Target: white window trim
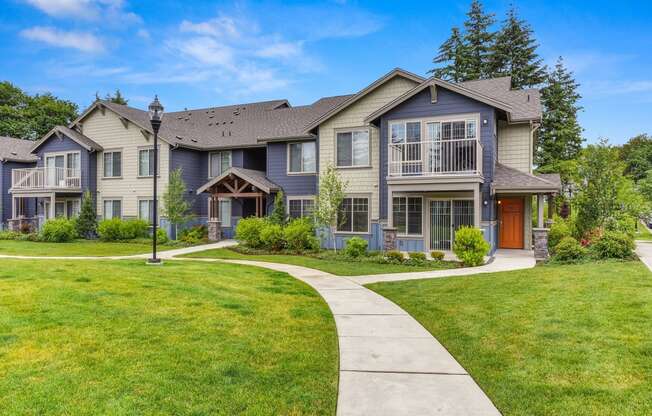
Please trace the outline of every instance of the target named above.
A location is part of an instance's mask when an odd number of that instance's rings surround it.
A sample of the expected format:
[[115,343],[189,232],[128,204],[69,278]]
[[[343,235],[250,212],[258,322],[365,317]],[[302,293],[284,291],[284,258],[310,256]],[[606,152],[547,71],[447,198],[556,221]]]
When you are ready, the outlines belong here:
[[[298,141],[290,142],[286,143],[286,175],[291,176],[302,176],[313,175],[317,174],[318,154],[318,146],[316,140],[310,140],[306,141]],[[315,170],[311,171],[303,171],[303,143],[314,143],[315,147]],[[301,144],[301,164],[302,170],[298,172],[293,172],[290,170],[291,160],[291,153],[290,149],[292,144]]]
[[388,122],[387,135],[387,144],[392,145],[392,139],[391,134],[393,125],[403,125],[407,135],[407,129],[406,124],[413,122],[420,122],[421,137],[421,141],[427,141],[427,124],[430,123],[465,122],[465,139],[467,134],[466,122],[471,121],[476,121],[476,135],[475,140],[481,141],[481,130],[480,113],[465,113],[461,114],[456,114],[440,116],[402,119],[391,120]]
[[105,213],[105,203],[109,201],[120,201],[120,219],[124,218],[124,209],[123,198],[119,197],[105,197],[107,198],[102,198],[102,219],[107,219]]
[[[425,216],[424,214],[425,210],[424,203],[425,199],[422,195],[406,194],[401,194],[397,195],[393,195],[392,198],[405,198],[407,203],[407,198],[419,198],[421,201],[421,234],[411,234],[407,233],[408,227],[408,213],[406,210],[406,233],[401,234],[397,233],[397,237],[408,238],[424,238],[424,220]],[[392,214],[391,212],[392,220],[392,227],[395,227],[393,213],[394,204],[392,199]]]
[[[367,127],[355,127],[351,128],[343,128],[335,129],[334,134],[334,143],[335,147],[334,152],[334,164],[337,169],[367,169],[372,168],[372,132],[371,128]],[[352,166],[342,166],[338,164],[338,140],[337,135],[340,133],[349,133],[360,132],[363,131],[367,132],[368,142],[368,159],[369,163],[362,165],[353,165],[353,154],[352,157]]]
[[[117,149],[106,149],[102,152],[101,161],[101,165],[102,179],[114,180],[115,179],[123,179],[124,164],[123,151],[122,147]],[[109,153],[121,153],[121,168],[120,175],[114,176],[105,176],[106,171],[105,170],[105,155]],[[112,169],[113,171],[113,166]]]
[[[308,195],[306,196],[287,196],[286,211],[287,216],[289,217],[290,213],[290,201],[300,200],[301,201],[309,200],[313,202],[314,205],[315,201],[315,196],[313,195]],[[304,217],[303,212],[304,210],[303,203],[303,201],[301,205],[302,217]]]
[[335,235],[368,235],[372,234],[371,227],[372,203],[372,195],[368,194],[346,194],[343,199],[364,198],[368,199],[368,204],[367,227],[367,232],[346,231],[342,231],[336,230]]
[[43,157],[43,167],[47,167],[47,158],[49,157],[64,156],[64,168],[67,169],[68,163],[68,158],[70,154],[76,154],[79,158],[80,167],[79,168],[80,174],[81,172],[81,151],[63,151],[59,152],[52,152],[44,153],[42,157]]
[[[228,153],[229,155],[230,167],[234,166],[233,165],[233,159],[232,150],[223,150],[219,151],[213,151],[208,153],[208,164],[207,162],[208,167],[207,178],[211,179],[217,176],[211,176],[212,170],[212,155],[215,154]],[[220,162],[221,164],[221,160],[220,158]]]
[[[155,175],[140,175],[140,155],[141,151],[153,151],[155,147],[151,146],[141,147],[137,148],[137,158],[136,162],[137,174],[137,178],[151,178]],[[160,177],[161,165],[161,147],[159,144],[157,155],[156,153],[158,159],[157,164],[158,172],[155,172],[157,177]],[[149,171],[149,165],[148,168]]]

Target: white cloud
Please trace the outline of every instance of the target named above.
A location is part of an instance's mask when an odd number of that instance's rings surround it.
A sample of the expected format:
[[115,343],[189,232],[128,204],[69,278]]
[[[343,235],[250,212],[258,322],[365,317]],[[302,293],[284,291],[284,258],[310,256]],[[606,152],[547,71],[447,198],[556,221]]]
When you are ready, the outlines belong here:
[[204,36],[192,38],[178,42],[174,41],[169,44],[184,54],[200,63],[208,65],[231,66],[233,65],[234,52],[231,47],[210,37]]
[[77,17],[88,18],[94,16],[95,11],[92,7],[90,0],[24,0],[29,4],[47,14],[54,17],[77,16]]
[[55,47],[70,48],[89,53],[97,53],[105,51],[103,43],[99,38],[92,34],[87,32],[76,32],[72,31],[68,32],[49,27],[36,26],[32,28],[23,30],[20,34],[27,39],[42,42]]
[[240,34],[235,19],[225,16],[221,16],[204,22],[194,23],[187,20],[182,21],[180,25],[180,32],[192,33],[217,37],[224,37],[237,38]]
[[138,36],[144,39],[150,39],[150,34],[148,30],[140,28],[137,32],[137,36]]
[[132,12],[124,11],[126,4],[123,0],[23,0],[28,4],[55,18],[73,17],[85,20],[103,21],[109,23],[119,23],[122,25],[142,22],[141,17]]
[[299,55],[302,53],[302,42],[276,42],[263,47],[254,53],[258,56],[268,58],[287,58]]

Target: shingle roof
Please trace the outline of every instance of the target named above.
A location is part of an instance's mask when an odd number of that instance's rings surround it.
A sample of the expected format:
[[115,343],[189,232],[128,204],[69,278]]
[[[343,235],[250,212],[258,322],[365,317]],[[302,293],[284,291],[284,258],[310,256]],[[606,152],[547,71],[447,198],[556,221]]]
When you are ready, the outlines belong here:
[[459,85],[482,94],[496,99],[506,103],[511,107],[511,121],[540,120],[542,113],[540,98],[540,93],[538,89],[530,89],[516,90],[511,88],[511,76],[490,79],[469,81],[459,83]]
[[[304,127],[313,120],[348,98],[348,94],[343,96],[325,97],[307,106],[289,107],[287,100],[278,100],[165,113],[159,134],[162,139],[173,145],[207,150],[222,148],[256,146],[262,141],[287,138],[310,137],[304,133]],[[149,117],[146,111],[105,101],[98,102],[144,129],[151,132]]]
[[558,192],[561,188],[561,183],[559,174],[544,174],[534,175],[511,168],[496,162],[492,185],[492,189],[497,192],[504,191],[529,191]]
[[280,187],[266,177],[265,172],[249,169],[237,167],[231,167],[225,171],[222,175],[213,178],[200,187],[196,192],[197,194],[201,194],[230,175],[235,175],[245,180],[251,184],[256,186],[267,194],[281,189]]
[[37,159],[35,155],[31,154],[31,149],[35,142],[30,140],[23,140],[4,136],[0,136],[0,161],[32,162],[36,161]]

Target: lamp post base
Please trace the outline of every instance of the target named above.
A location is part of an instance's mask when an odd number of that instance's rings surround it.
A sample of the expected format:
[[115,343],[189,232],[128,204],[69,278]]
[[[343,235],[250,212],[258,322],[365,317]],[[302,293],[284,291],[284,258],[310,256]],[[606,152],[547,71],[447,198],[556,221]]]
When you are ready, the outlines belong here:
[[149,258],[146,263],[148,265],[162,265],[162,262],[160,258]]

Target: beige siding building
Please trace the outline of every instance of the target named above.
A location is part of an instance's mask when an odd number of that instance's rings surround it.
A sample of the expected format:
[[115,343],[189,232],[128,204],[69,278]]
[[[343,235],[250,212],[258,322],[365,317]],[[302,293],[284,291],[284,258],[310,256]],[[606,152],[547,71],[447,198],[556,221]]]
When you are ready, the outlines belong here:
[[523,172],[532,173],[533,157],[533,138],[532,127],[528,124],[516,124],[510,125],[503,121],[498,122],[498,162],[511,168],[519,170]]

